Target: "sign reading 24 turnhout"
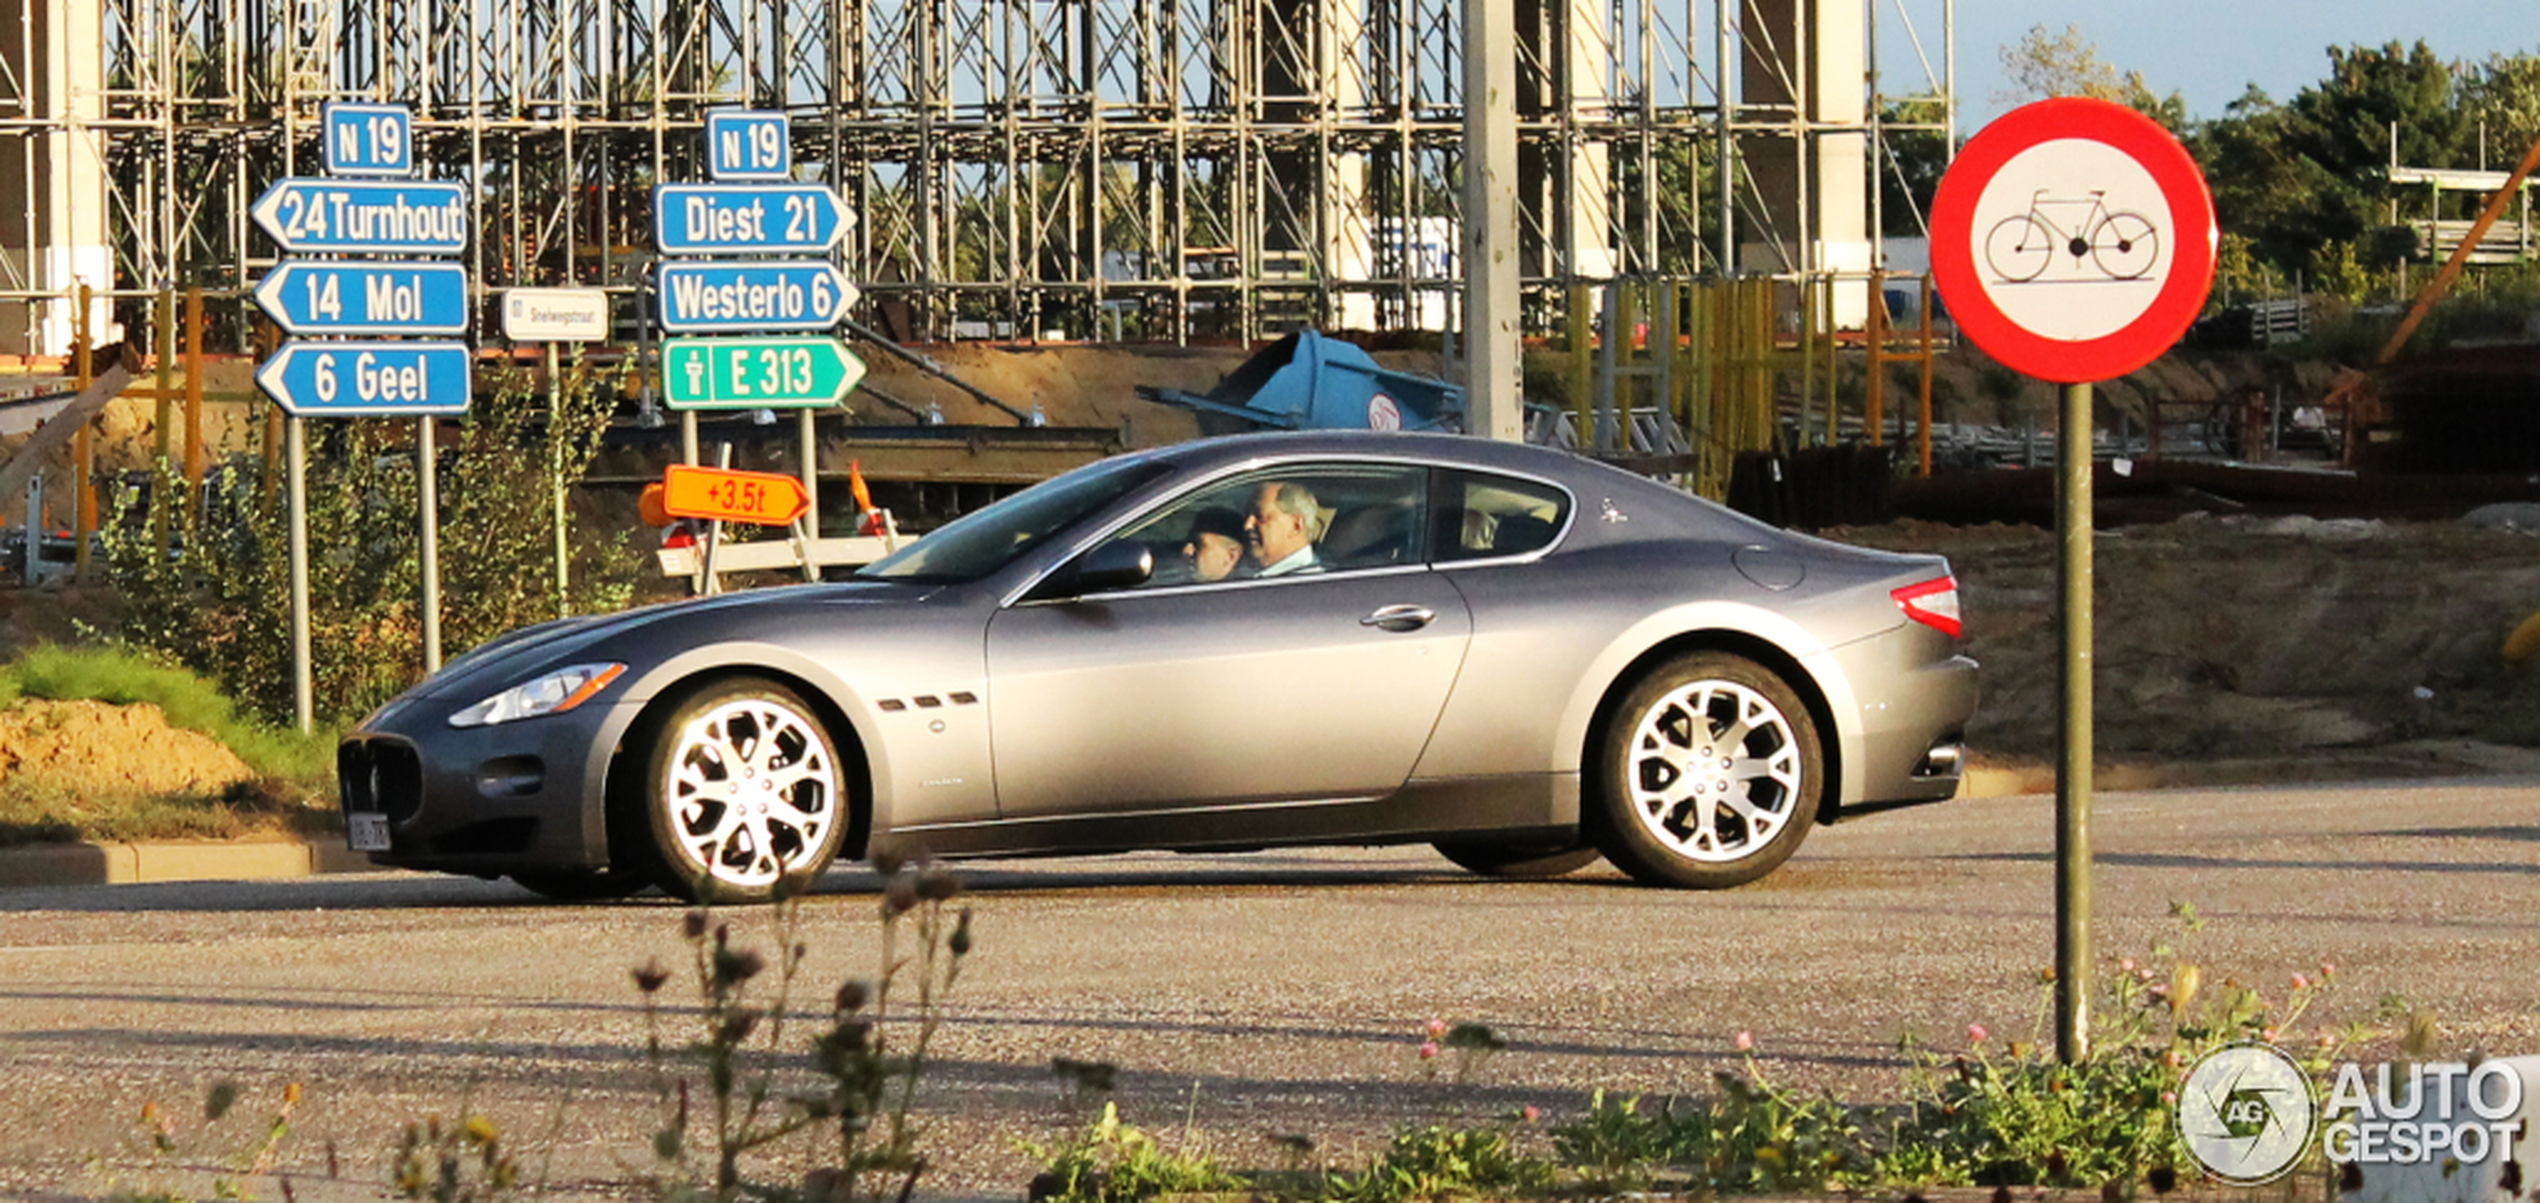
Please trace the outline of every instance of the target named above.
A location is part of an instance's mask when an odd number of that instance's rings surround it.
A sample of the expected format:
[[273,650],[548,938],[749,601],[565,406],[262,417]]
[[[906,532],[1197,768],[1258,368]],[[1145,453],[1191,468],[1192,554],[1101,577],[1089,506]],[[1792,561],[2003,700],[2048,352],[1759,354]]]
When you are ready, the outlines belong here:
[[295,177],[277,180],[250,208],[251,218],[288,253],[455,254],[467,249],[470,222],[465,189],[459,183],[429,181],[353,180]]
[[2003,364],[2030,376],[2062,383],[2085,383],[2125,376],[2169,351],[2201,311],[2211,283],[2218,233],[2203,174],[2185,149],[2159,124],[2119,104],[2083,98],[2057,98],[2017,108],[1978,132],[1954,160],[1933,201],[1932,275],[1962,333]]

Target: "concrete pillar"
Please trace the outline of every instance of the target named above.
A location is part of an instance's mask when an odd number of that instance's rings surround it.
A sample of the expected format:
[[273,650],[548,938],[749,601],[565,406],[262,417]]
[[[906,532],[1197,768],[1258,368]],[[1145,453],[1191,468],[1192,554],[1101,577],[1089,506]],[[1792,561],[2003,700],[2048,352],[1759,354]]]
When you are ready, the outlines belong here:
[[[25,117],[38,124],[0,132],[0,257],[35,290],[53,292],[63,299],[39,303],[19,313],[0,312],[0,353],[66,355],[77,327],[71,295],[82,282],[101,292],[113,286],[112,250],[108,241],[104,136],[93,124],[103,118],[103,6],[94,0],[0,0],[0,62],[24,91],[16,98]],[[90,325],[100,344],[123,337],[109,299],[101,296],[91,304]],[[20,115],[0,109],[0,118]]]
[[[1739,154],[1767,220],[1741,223],[1739,270],[1755,273],[1823,272],[1866,273],[1872,265],[1873,233],[1869,226],[1865,0],[1743,0],[1745,18],[1740,93],[1742,121],[1775,126],[1738,135]],[[1867,316],[1868,290],[1863,284],[1837,290],[1835,321],[1839,327],[1858,327]]]

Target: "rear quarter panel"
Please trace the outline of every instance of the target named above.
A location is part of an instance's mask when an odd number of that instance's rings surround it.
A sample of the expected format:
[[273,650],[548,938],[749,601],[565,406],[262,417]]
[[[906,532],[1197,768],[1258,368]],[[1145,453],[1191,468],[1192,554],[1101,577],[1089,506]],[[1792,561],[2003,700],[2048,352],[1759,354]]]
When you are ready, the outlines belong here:
[[[1786,534],[1653,486],[1619,499],[1583,495],[1579,519],[1555,552],[1530,563],[1482,564],[1442,569],[1468,598],[1476,625],[1462,673],[1415,775],[1427,779],[1582,770],[1590,727],[1604,699],[1634,664],[1653,650],[1685,635],[1724,632],[1763,641],[1797,662],[1834,721],[1828,738],[1840,754],[1842,799],[1860,797],[1864,706],[1880,703],[1859,697],[1838,649],[1894,630],[1906,621],[1887,593],[1917,563],[1911,559]],[[1787,589],[1766,588],[1739,571],[1732,559],[1741,547],[1769,547],[1806,564],[1805,576]],[[1605,502],[1616,501],[1626,520],[1604,521]]]

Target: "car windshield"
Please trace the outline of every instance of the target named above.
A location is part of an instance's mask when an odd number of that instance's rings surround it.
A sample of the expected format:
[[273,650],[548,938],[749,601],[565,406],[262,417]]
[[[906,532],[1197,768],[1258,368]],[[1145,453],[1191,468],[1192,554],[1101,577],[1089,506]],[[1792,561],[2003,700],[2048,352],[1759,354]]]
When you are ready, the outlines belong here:
[[855,573],[860,577],[936,583],[958,583],[977,580],[1004,567],[1036,545],[1170,471],[1169,465],[1141,458],[1102,462],[1048,480],[953,522]]

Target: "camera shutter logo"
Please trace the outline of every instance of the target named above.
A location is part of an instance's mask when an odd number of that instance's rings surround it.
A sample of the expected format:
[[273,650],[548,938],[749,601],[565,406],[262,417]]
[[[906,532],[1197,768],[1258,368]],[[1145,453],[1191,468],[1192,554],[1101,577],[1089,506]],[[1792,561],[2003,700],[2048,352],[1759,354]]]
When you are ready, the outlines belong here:
[[2312,1144],[2318,1128],[2318,1110],[2308,1076],[2292,1058],[2268,1043],[2239,1043],[2212,1050],[2191,1066],[2178,1094],[2177,1108],[2181,1135],[2189,1154],[2213,1177],[2239,1186],[2269,1182],[2292,1170]]

